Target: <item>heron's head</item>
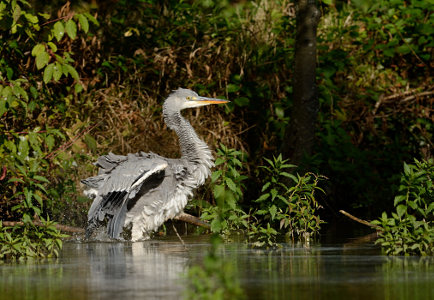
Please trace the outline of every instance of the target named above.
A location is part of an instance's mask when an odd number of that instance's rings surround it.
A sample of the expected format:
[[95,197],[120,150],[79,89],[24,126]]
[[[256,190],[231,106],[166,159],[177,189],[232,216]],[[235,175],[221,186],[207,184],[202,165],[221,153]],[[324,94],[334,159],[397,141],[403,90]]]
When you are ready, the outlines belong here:
[[203,106],[213,104],[220,104],[229,102],[228,100],[213,98],[204,97],[200,96],[195,92],[191,90],[182,88],[178,88],[178,89],[172,92],[166,100],[163,107],[167,110],[175,111],[179,111],[186,108],[190,108]]

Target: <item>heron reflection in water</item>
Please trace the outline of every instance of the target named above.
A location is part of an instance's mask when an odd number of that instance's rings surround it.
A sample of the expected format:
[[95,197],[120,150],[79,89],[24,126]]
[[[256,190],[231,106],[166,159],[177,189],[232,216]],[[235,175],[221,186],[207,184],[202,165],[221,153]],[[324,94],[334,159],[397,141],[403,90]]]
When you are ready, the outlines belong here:
[[163,104],[163,114],[166,125],[177,133],[181,150],[181,158],[177,159],[166,158],[153,153],[147,153],[141,152],[124,156],[111,153],[99,157],[95,165],[99,167],[99,176],[91,177],[81,181],[86,187],[85,193],[93,202],[88,213],[88,224],[86,230],[86,237],[90,238],[95,230],[103,221],[107,219],[107,233],[111,239],[119,239],[125,227],[131,226],[131,240],[136,241],[149,238],[151,233],[157,229],[167,220],[173,218],[182,212],[192,194],[194,189],[203,184],[206,178],[210,176],[210,168],[214,166],[213,158],[210,150],[206,143],[199,138],[191,125],[181,114],[181,110],[213,104],[220,104],[229,102],[228,100],[203,97],[188,89],[179,88],[171,93]]

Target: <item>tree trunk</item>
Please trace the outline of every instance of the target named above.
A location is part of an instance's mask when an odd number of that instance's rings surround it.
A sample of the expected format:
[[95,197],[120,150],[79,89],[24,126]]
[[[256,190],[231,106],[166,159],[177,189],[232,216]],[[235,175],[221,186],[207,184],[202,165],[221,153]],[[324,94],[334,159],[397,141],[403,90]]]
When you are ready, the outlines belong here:
[[290,158],[291,163],[298,164],[301,162],[303,155],[310,155],[314,144],[315,132],[315,125],[317,117],[318,105],[317,91],[315,82],[316,76],[316,36],[317,28],[321,14],[317,7],[315,0],[297,0],[297,7],[296,33],[294,70],[293,85],[293,105],[290,123],[285,133],[285,138],[282,145],[281,152],[285,158]]

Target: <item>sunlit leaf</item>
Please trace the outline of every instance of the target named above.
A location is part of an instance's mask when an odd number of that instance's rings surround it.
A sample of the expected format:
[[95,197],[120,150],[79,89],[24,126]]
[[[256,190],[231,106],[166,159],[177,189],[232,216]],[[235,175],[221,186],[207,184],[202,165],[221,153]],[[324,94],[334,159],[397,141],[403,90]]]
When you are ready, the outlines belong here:
[[44,71],[43,78],[44,83],[49,83],[47,82],[51,81],[53,74],[54,64],[52,63],[46,67]]
[[53,29],[54,36],[56,37],[57,41],[60,41],[64,35],[65,31],[65,29],[62,21],[59,21],[54,24]]
[[236,185],[231,178],[227,177],[225,177],[225,180],[226,184],[229,188],[231,190],[236,193],[237,192],[237,188]]
[[77,17],[82,30],[86,33],[87,33],[89,29],[89,25],[88,20],[85,16],[86,15],[80,14],[78,14]]
[[42,44],[38,44],[34,46],[32,50],[31,55],[36,57],[39,54],[43,52],[45,52],[45,46]]
[[397,213],[400,219],[402,217],[407,210],[407,207],[405,205],[401,204],[399,205],[398,205],[396,209],[397,209]]
[[75,39],[76,38],[77,30],[77,26],[75,22],[71,19],[67,21],[65,25],[65,30],[68,35],[71,39]]
[[58,63],[60,62],[56,62],[54,63],[53,72],[53,79],[56,81],[58,81],[61,77],[63,73],[62,70],[62,66]]
[[40,52],[36,57],[36,65],[38,69],[41,69],[47,65],[49,61],[50,57],[48,53],[44,51],[42,52]]

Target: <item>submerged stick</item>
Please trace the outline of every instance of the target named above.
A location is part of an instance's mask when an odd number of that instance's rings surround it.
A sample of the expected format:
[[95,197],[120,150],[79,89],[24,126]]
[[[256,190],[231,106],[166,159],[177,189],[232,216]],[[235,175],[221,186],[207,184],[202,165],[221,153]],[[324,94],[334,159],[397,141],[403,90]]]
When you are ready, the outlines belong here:
[[354,216],[343,210],[340,210],[339,212],[351,219],[357,222],[378,230],[381,230],[381,227],[373,224],[365,220],[363,220]]
[[176,216],[172,219],[183,221],[194,225],[203,227],[209,229],[210,229],[210,224],[199,219],[199,218],[186,213],[181,213]]
[[186,251],[187,249],[184,242],[181,237],[178,233],[178,232],[174,224],[172,222],[172,226],[178,238]]

